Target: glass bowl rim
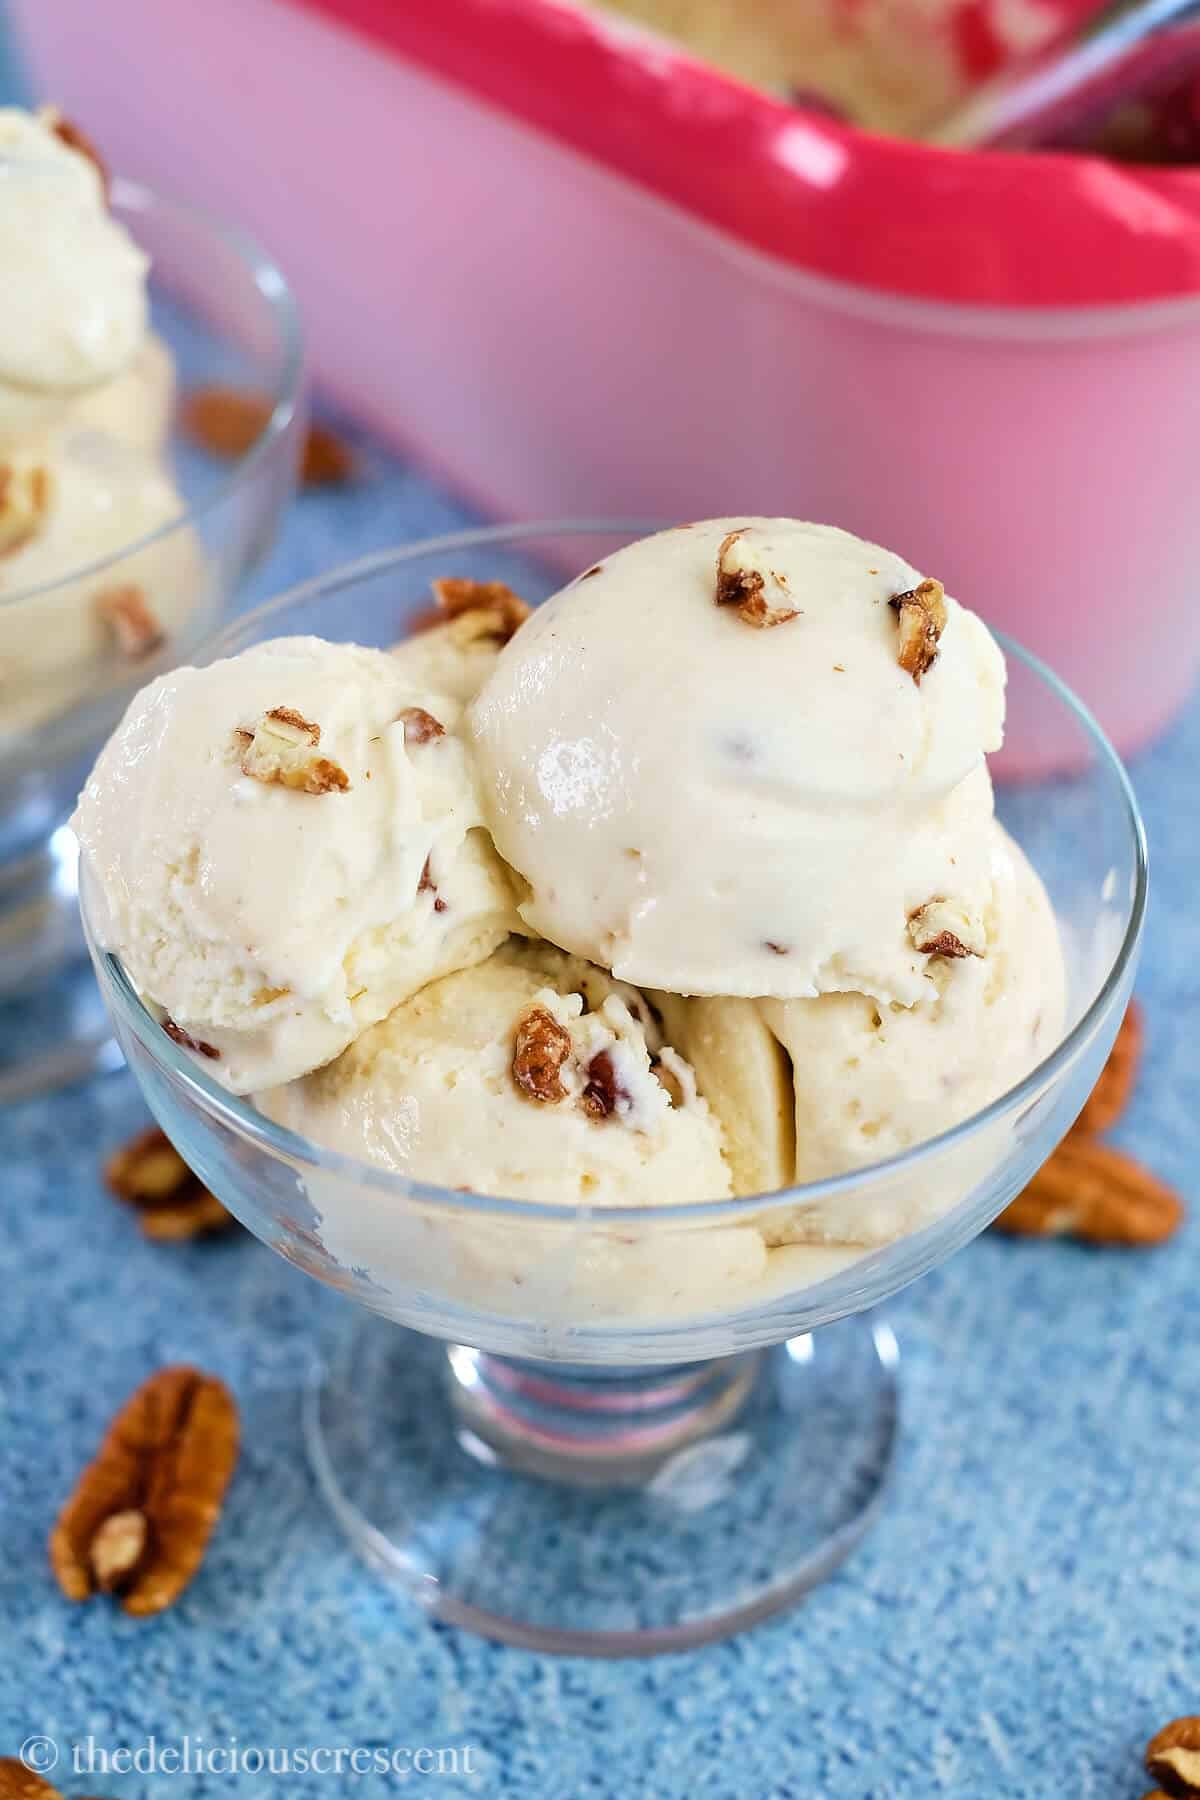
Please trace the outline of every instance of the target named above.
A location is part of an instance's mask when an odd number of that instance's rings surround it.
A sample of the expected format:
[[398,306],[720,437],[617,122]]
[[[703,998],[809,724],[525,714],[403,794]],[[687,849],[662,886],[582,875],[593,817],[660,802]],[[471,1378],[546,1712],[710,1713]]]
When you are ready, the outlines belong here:
[[[1120,990],[1141,938],[1148,893],[1148,853],[1143,823],[1127,771],[1092,712],[1042,660],[1002,632],[993,631],[1006,656],[1022,664],[1074,715],[1101,763],[1116,780],[1134,849],[1135,879],[1130,915],[1120,945],[1100,988],[1076,1024],[1027,1075],[984,1108],[941,1133],[891,1157],[832,1176],[759,1195],[696,1202],[633,1206],[538,1202],[477,1194],[428,1184],[332,1150],[266,1118],[243,1097],[226,1090],[165,1034],[138,994],[118,958],[97,945],[87,902],[92,875],[82,857],[79,894],[85,934],[109,998],[150,1057],[200,1108],[277,1161],[298,1165],[430,1210],[556,1223],[631,1224],[719,1224],[748,1220],[770,1207],[811,1205],[884,1185],[899,1174],[910,1175],[994,1124],[1053,1082],[1095,1031]],[[197,660],[208,662],[273,615],[413,561],[463,550],[518,544],[532,539],[645,532],[646,520],[564,520],[469,529],[371,553],[297,585],[232,621],[198,648]]]
[[133,555],[193,525],[199,519],[222,504],[254,474],[295,418],[303,387],[305,355],[302,321],[297,300],[282,270],[250,234],[207,211],[142,183],[119,177],[113,181],[112,198],[135,211],[166,209],[199,224],[239,258],[269,309],[282,353],[281,371],[269,392],[272,413],[249,449],[230,460],[229,472],[203,497],[152,530],[88,564],[76,566],[51,579],[0,596],[0,616],[6,607],[46,597],[80,581],[88,581]]

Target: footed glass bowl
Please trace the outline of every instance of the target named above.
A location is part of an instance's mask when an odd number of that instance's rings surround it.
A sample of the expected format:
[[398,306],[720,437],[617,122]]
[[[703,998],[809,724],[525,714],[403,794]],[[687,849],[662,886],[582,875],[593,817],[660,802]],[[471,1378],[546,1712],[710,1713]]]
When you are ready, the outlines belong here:
[[[205,216],[134,184],[119,180],[112,190],[111,209],[151,258],[151,328],[171,353],[179,389],[218,382],[255,390],[269,405],[260,437],[234,461],[217,461],[190,445],[168,419],[164,463],[183,501],[178,516],[98,562],[79,564],[39,587],[0,591],[0,1101],[19,1098],[119,1061],[79,931],[75,843],[65,823],[97,750],[137,688],[196,649],[226,618],[232,597],[274,541],[282,512],[293,492],[301,428],[302,355],[298,314],[282,273],[253,243]],[[171,403],[161,371],[155,360],[80,403],[70,429],[98,462],[116,454],[104,435],[155,419]],[[112,645],[98,654],[83,630],[93,610],[140,588],[166,602],[160,639],[145,649]],[[5,681],[4,663],[16,645],[18,674]]]
[[[1147,892],[1144,839],[1127,776],[1093,721],[1049,671],[1008,643],[1013,742],[1071,744],[1070,766],[1056,779],[999,789],[999,812],[1047,883],[1067,949],[1069,993],[1066,1035],[1024,1081],[975,1117],[901,1157],[778,1195],[706,1204],[592,1208],[540,1205],[425,1186],[333,1153],[271,1123],[226,1091],[168,1038],[90,929],[87,868],[81,894],[97,974],[121,1044],[157,1118],[201,1177],[262,1241],[354,1302],[341,1349],[308,1399],[307,1444],[323,1490],[361,1553],[433,1615],[523,1645],[574,1652],[624,1654],[685,1648],[743,1627],[793,1601],[846,1555],[876,1512],[896,1437],[896,1345],[885,1324],[857,1319],[974,1237],[1016,1194],[1074,1120],[1108,1053],[1131,990]],[[534,602],[641,530],[581,525],[479,530],[368,558],[259,609],[204,647],[208,660],[277,634],[310,633],[387,648],[426,610],[434,576],[502,578]],[[914,1227],[881,1248],[764,1247],[755,1220],[784,1203],[852,1224],[866,1210]]]

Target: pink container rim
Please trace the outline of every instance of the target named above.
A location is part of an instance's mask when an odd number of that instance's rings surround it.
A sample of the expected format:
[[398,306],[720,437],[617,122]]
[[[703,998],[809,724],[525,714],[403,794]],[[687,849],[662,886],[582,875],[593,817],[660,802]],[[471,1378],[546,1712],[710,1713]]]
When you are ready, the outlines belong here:
[[[440,0],[436,7],[396,7],[393,0],[293,0],[462,87],[756,249],[789,264],[868,290],[946,303],[1027,308],[1110,307],[1200,294],[1200,170],[1123,166],[1085,155],[962,152],[881,136],[799,111],[627,26],[557,0]],[[1055,0],[1062,15],[1079,12],[1078,0]]]

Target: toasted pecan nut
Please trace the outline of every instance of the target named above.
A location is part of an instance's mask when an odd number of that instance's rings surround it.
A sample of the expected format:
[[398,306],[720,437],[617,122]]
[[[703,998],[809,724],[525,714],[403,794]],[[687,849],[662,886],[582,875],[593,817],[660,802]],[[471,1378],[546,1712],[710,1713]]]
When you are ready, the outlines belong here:
[[197,1038],[189,1033],[168,1015],[162,1019],[162,1029],[171,1040],[181,1047],[210,1060],[220,1060],[221,1053],[219,1049],[206,1041]]
[[0,1800],[63,1800],[60,1791],[41,1775],[27,1768],[18,1758],[0,1757]]
[[677,1108],[685,1105],[686,1097],[682,1083],[676,1071],[660,1059],[652,1059],[650,1067],[650,1072],[666,1092],[672,1107]]
[[178,1242],[228,1229],[235,1223],[232,1215],[191,1170],[165,1134],[155,1125],[146,1129],[110,1157],[105,1169],[106,1184],[116,1197],[136,1210],[144,1236],[159,1242]]
[[281,785],[293,791],[316,795],[348,791],[351,785],[348,775],[340,765],[319,753],[321,728],[290,707],[279,706],[270,709],[251,726],[238,727],[234,733],[242,774],[268,785]]
[[138,584],[126,583],[97,593],[93,601],[96,614],[110,630],[121,655],[131,660],[142,658],[162,647],[166,637],[143,589]]
[[1144,1035],[1142,1011],[1136,1000],[1131,1000],[1123,1019],[1111,1052],[1093,1090],[1073,1128],[1075,1134],[1097,1135],[1111,1129],[1123,1114],[1134,1089],[1141,1060]]
[[405,746],[422,745],[445,735],[445,727],[440,721],[422,707],[412,706],[402,710],[399,716],[399,721],[403,722]]
[[619,1082],[610,1052],[605,1050],[596,1054],[587,1065],[585,1084],[580,1095],[580,1107],[593,1119],[603,1119],[612,1115],[617,1107],[618,1101],[629,1097]]
[[900,643],[899,664],[919,687],[923,676],[933,665],[939,653],[939,642],[948,618],[943,586],[939,581],[927,577],[913,589],[893,595],[889,603],[898,616]]
[[447,903],[440,893],[431,873],[431,855],[425,859],[418,885],[417,892],[433,892],[434,896],[433,909],[435,913],[444,913],[447,909]]
[[464,578],[437,578],[431,584],[439,616],[450,622],[463,621],[457,636],[464,642],[487,638],[502,644],[508,642],[532,611],[529,605],[504,583],[497,581],[482,582]]
[[910,915],[908,925],[909,936],[918,953],[949,958],[982,957],[986,954],[986,933],[981,922],[960,904],[939,896],[932,899]]
[[1136,1247],[1157,1245],[1172,1236],[1183,1220],[1184,1208],[1179,1197],[1133,1158],[1094,1139],[1068,1136],[1019,1196],[995,1221],[996,1229],[1012,1235],[1071,1236],[1092,1244]]
[[105,200],[109,200],[111,192],[111,175],[107,164],[88,135],[71,121],[65,118],[56,106],[45,106],[39,110],[39,118],[63,144],[87,158],[99,173]]
[[[212,455],[232,459],[247,454],[267,431],[274,409],[272,399],[264,394],[227,385],[215,384],[192,389],[180,401],[180,425],[193,442]],[[332,429],[319,423],[309,424],[301,451],[300,478],[305,487],[344,485],[355,475],[357,464],[353,451]]]
[[240,1447],[238,1413],[232,1395],[220,1380],[190,1367],[163,1368],[140,1387],[115,1417],[93,1462],[85,1470],[51,1533],[49,1548],[53,1571],[66,1597],[80,1602],[102,1588],[119,1593],[126,1613],[144,1617],[170,1606],[196,1574],[218,1518]]
[[568,1093],[561,1079],[561,1071],[571,1052],[571,1037],[545,1007],[535,1007],[521,1020],[516,1029],[512,1062],[512,1076],[517,1089],[526,1099],[541,1104],[553,1104],[565,1099]]
[[1184,1716],[1173,1721],[1160,1730],[1150,1742],[1146,1750],[1145,1766],[1163,1794],[1177,1800],[1181,1797],[1200,1796],[1200,1716]]
[[752,527],[743,527],[727,533],[718,549],[715,599],[717,606],[733,606],[743,621],[757,628],[774,627],[797,617],[800,611],[792,602],[786,577],[771,568],[757,541],[758,535]]
[[12,460],[0,461],[0,558],[14,553],[35,537],[45,526],[53,500],[53,482],[49,469],[41,462],[23,456]]

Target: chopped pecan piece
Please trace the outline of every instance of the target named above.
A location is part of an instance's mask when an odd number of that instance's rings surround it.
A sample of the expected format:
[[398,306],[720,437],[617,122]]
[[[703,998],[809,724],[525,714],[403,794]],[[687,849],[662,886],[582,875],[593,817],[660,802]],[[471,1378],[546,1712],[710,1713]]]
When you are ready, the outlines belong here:
[[447,903],[441,896],[433,879],[431,871],[431,857],[427,857],[423,867],[418,886],[418,892],[431,892],[435,895],[433,908],[436,913],[444,913],[447,909]]
[[889,603],[898,616],[900,644],[899,664],[919,687],[923,676],[933,665],[939,653],[939,641],[948,619],[942,583],[928,577],[913,589],[893,595]]
[[90,138],[76,125],[65,118],[56,106],[44,106],[39,111],[39,118],[63,144],[87,158],[94,166],[99,174],[105,199],[109,200],[111,189],[111,176],[107,165]]
[[1185,1212],[1178,1196],[1134,1159],[1094,1139],[1067,1137],[1023,1191],[995,1221],[996,1229],[1011,1235],[1071,1236],[1096,1245],[1151,1246],[1167,1240],[1180,1226]]
[[[210,454],[231,459],[246,455],[269,428],[274,408],[271,399],[263,394],[222,384],[196,388],[183,397],[180,409],[181,428],[193,441]],[[308,427],[301,454],[300,477],[305,487],[345,484],[355,474],[356,462],[352,451],[335,432],[316,422]]]
[[445,727],[432,714],[420,707],[414,706],[403,709],[398,718],[403,722],[405,745],[410,746],[421,745],[445,735]]
[[53,500],[53,484],[49,470],[44,464],[22,457],[14,461],[0,461],[0,558],[14,553],[38,534],[45,524]]
[[136,1210],[144,1235],[156,1241],[183,1241],[231,1227],[236,1222],[219,1200],[198,1179],[160,1128],[152,1125],[111,1156],[104,1171],[107,1185],[116,1197]]
[[909,937],[919,954],[951,958],[982,957],[986,954],[986,934],[982,925],[963,905],[936,896],[910,915],[908,923]]
[[172,1604],[198,1571],[238,1456],[239,1428],[236,1404],[222,1381],[189,1367],[167,1367],[155,1374],[131,1397],[111,1425],[94,1461],[87,1467],[59,1517],[50,1538],[50,1558],[58,1583],[69,1600],[82,1601],[102,1587],[120,1593],[125,1611],[137,1617],[157,1613]]
[[1200,1716],[1185,1716],[1171,1722],[1156,1734],[1147,1747],[1145,1763],[1148,1772],[1163,1794],[1179,1800],[1183,1797],[1200,1796]]
[[1111,1052],[1092,1092],[1072,1130],[1073,1134],[1094,1135],[1107,1131],[1116,1123],[1125,1110],[1135,1085],[1142,1052],[1143,1026],[1141,1009],[1136,1001],[1131,1001],[1123,1019]]
[[194,1037],[168,1015],[163,1018],[162,1027],[168,1037],[181,1047],[210,1060],[220,1060],[221,1053],[219,1049],[206,1041]]
[[571,1037],[545,1007],[534,1007],[519,1023],[515,1032],[512,1075],[519,1092],[528,1100],[543,1104],[557,1103],[568,1096],[561,1078],[561,1071],[571,1052]]
[[619,1083],[611,1054],[606,1049],[594,1056],[587,1066],[585,1085],[580,1096],[580,1106],[593,1119],[609,1118],[616,1109],[619,1100],[629,1096]]
[[720,545],[717,558],[716,605],[735,607],[742,620],[757,628],[775,627],[798,616],[799,610],[792,602],[785,577],[772,569],[757,542],[757,534],[752,527],[742,527],[727,534]]
[[498,581],[480,582],[464,578],[438,578],[431,583],[440,617],[453,623],[462,622],[455,635],[464,643],[486,638],[500,644],[507,643],[530,614],[532,609],[504,583]]
[[241,753],[240,767],[243,774],[266,784],[278,784],[295,791],[316,795],[348,791],[351,785],[346,771],[337,763],[319,753],[321,734],[319,726],[305,719],[292,707],[274,707],[257,720],[253,727],[239,727],[233,735]]
[[98,592],[93,602],[97,614],[111,632],[121,655],[131,660],[145,657],[161,647],[165,641],[163,630],[146,597],[144,590],[136,584],[128,583]]
[[682,1083],[675,1069],[660,1059],[654,1059],[651,1063],[650,1072],[664,1089],[673,1107],[682,1107],[685,1103],[686,1097]]

